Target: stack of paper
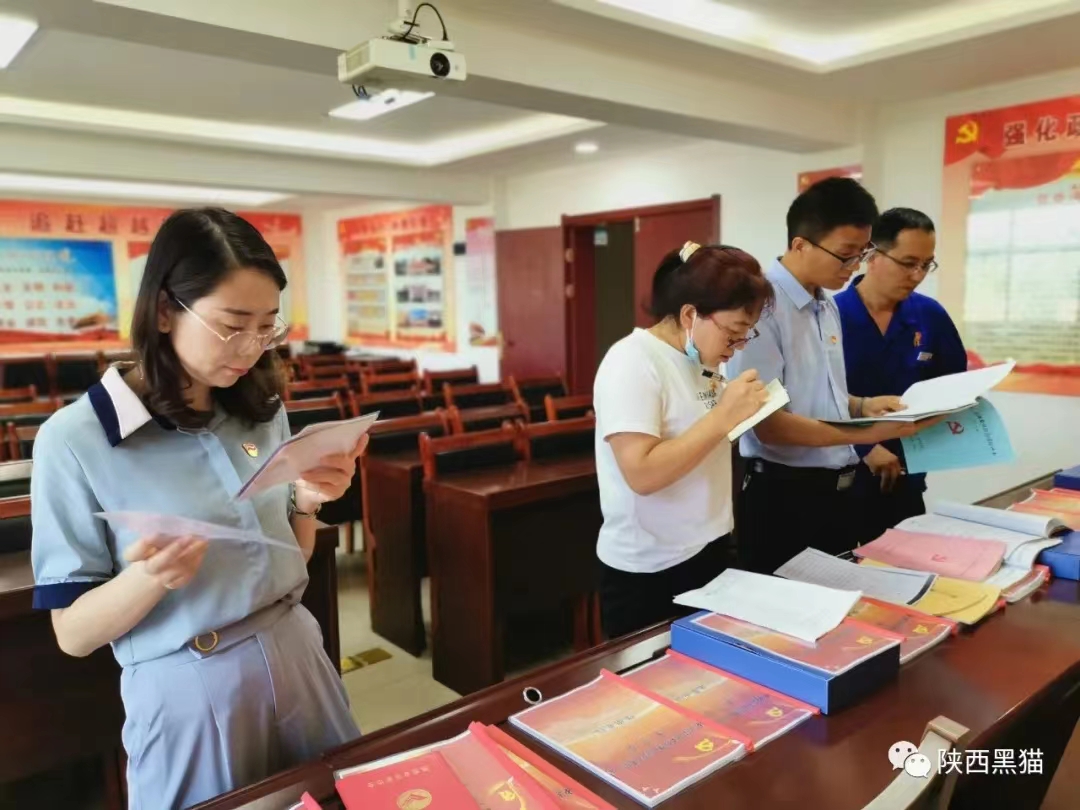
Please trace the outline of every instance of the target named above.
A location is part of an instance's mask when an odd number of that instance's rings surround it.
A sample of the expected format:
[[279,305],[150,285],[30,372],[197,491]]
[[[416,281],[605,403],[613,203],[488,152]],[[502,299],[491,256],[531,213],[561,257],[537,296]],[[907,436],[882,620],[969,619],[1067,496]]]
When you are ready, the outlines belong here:
[[1050,491],[1034,490],[1028,500],[1009,506],[1009,511],[1013,512],[1039,516],[1056,520],[1069,529],[1075,531],[1080,529],[1080,493],[1071,490],[1055,489]]
[[901,397],[905,410],[881,416],[852,419],[846,423],[867,424],[882,421],[915,421],[937,415],[957,412],[975,406],[978,399],[1006,378],[1016,363],[1010,362],[973,371],[967,371],[918,382],[907,389]]
[[900,523],[897,528],[910,531],[1004,543],[1006,548],[1003,566],[1030,571],[1040,553],[1047,548],[1060,544],[1061,540],[1050,537],[1066,528],[1057,520],[1050,517],[1010,512],[987,507],[946,502],[940,502],[934,506],[931,513],[910,518]]
[[673,600],[678,604],[728,616],[812,643],[838,625],[862,595],[861,591],[846,591],[729,568],[703,588],[681,594]]
[[985,580],[1000,568],[1006,552],[1006,545],[999,541],[986,541],[963,537],[914,532],[890,528],[881,538],[855,549],[854,554],[859,557],[869,559],[899,568],[931,572],[944,576],[979,582]]
[[818,550],[808,548],[776,570],[775,574],[780,577],[851,592],[861,592],[870,597],[898,604],[912,604],[924,595],[932,585],[936,575],[931,573],[894,568],[884,569],[863,566],[851,561],[843,560]]

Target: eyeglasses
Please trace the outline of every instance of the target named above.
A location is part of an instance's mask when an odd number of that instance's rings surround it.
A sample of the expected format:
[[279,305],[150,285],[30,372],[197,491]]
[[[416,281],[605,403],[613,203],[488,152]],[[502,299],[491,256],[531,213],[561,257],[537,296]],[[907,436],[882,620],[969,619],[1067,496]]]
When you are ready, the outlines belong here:
[[804,241],[828,254],[839,261],[844,269],[860,264],[876,251],[876,247],[872,243],[866,246],[858,255],[849,257],[844,257],[837,254],[815,242],[804,237]]
[[201,325],[225,344],[226,348],[240,355],[251,353],[256,350],[264,352],[277,347],[284,343],[291,327],[284,320],[277,316],[275,326],[256,331],[247,330],[235,332],[227,336],[222,335],[189,307],[181,301],[170,294],[174,301],[194,318]]
[[752,327],[744,338],[736,339],[728,339],[728,347],[734,349],[738,349],[743,347],[756,338],[759,337],[760,333],[756,327]]
[[883,251],[878,250],[877,253],[889,259],[909,272],[913,273],[921,271],[927,274],[933,273],[939,266],[935,259],[931,259],[925,262],[911,261],[903,261],[898,259]]

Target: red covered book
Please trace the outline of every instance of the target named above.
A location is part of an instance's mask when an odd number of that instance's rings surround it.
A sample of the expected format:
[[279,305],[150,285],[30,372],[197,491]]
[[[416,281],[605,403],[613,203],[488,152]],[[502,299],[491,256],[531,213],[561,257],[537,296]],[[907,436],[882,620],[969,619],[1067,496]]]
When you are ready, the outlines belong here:
[[373,770],[354,774],[337,782],[337,790],[347,810],[477,810],[479,805],[439,752],[431,752],[420,756]]

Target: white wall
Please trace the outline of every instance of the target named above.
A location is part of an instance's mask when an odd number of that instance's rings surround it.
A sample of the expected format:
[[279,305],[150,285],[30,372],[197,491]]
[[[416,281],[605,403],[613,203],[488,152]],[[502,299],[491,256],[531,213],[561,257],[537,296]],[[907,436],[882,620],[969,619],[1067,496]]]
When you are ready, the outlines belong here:
[[[362,205],[335,209],[312,208],[304,211],[305,251],[307,257],[310,331],[311,339],[343,342],[345,338],[345,294],[338,254],[337,222],[342,219],[403,210],[425,204],[404,202],[374,202]],[[465,294],[465,262],[463,256],[455,257],[454,270],[456,301],[457,352],[391,350],[371,347],[369,351],[408,358],[415,357],[421,369],[449,369],[476,365],[482,381],[496,381],[499,377],[499,350],[494,347],[474,347],[469,345],[468,325],[463,317],[461,303]],[[494,210],[489,204],[453,207],[454,242],[465,241],[465,222],[470,218],[494,216]]]
[[[876,122],[876,133],[864,146],[869,170],[865,180],[882,208],[900,205],[921,209],[938,223],[942,214],[942,175],[946,117],[954,115],[1072,95],[1080,84],[1080,69],[910,103],[884,106]],[[991,397],[1006,423],[1018,458],[1013,464],[930,475],[928,500],[974,501],[1018,485],[1056,469],[1080,463],[1080,398],[1043,395],[998,393]],[[940,279],[931,277],[920,289],[929,294],[937,293]],[[959,320],[959,302],[942,295],[943,301]],[[963,273],[964,267],[945,266],[936,275]],[[943,242],[939,236],[939,253]]]

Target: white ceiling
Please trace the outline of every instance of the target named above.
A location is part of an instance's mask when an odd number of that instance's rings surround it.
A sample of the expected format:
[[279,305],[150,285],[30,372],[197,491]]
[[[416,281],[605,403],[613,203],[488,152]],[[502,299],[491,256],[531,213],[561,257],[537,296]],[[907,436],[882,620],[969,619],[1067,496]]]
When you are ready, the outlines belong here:
[[824,73],[1070,15],[1080,12],[1079,0],[1023,0],[1017,3],[994,0],[759,0],[553,0],[560,5],[670,35],[817,73]]
[[414,144],[429,141],[433,135],[450,136],[517,121],[529,112],[472,100],[436,97],[369,121],[349,121],[328,117],[329,110],[355,99],[350,89],[330,76],[62,31],[42,30],[3,77],[2,92],[8,95],[94,106],[245,123],[292,127],[321,132],[367,136]]

